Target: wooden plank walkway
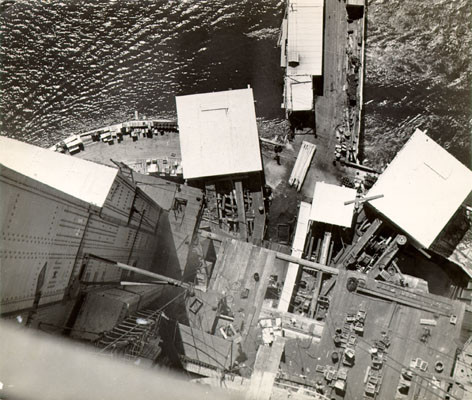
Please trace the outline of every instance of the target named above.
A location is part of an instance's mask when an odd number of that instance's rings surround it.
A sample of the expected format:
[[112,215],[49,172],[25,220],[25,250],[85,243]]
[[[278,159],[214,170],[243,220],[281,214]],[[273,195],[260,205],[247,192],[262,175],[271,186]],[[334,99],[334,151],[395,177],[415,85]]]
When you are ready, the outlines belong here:
[[[299,212],[296,230],[292,248],[292,256],[300,258],[303,252],[311,209],[311,204],[305,202],[301,202]],[[287,273],[278,306],[278,311],[288,311],[299,269],[299,265],[295,263],[290,263],[288,267]]]
[[285,338],[277,336],[272,346],[267,346],[261,345],[258,350],[255,363],[248,390],[246,393],[246,399],[257,400],[269,400],[271,396],[272,391],[285,345]]
[[291,175],[289,179],[289,185],[297,187],[297,191],[300,191],[304,181],[316,149],[316,145],[306,141],[303,141],[293,169]]

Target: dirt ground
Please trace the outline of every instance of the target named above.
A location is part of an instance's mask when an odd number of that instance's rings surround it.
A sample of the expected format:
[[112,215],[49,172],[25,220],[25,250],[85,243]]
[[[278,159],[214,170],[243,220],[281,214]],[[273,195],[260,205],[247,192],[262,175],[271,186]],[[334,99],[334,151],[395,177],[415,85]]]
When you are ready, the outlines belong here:
[[[315,136],[311,133],[306,135],[296,135],[293,141],[287,143],[280,156],[280,166],[275,159],[274,145],[263,145],[262,152],[266,184],[272,189],[272,201],[269,212],[268,219],[266,239],[277,242],[277,224],[289,224],[292,234],[295,227],[299,201],[312,201],[315,184],[319,181],[335,184],[339,184],[342,177],[345,173],[339,163],[333,166],[334,154],[326,150],[328,140],[333,138]],[[288,181],[303,141],[307,141],[318,145],[301,190],[297,192],[296,188],[289,186]]]

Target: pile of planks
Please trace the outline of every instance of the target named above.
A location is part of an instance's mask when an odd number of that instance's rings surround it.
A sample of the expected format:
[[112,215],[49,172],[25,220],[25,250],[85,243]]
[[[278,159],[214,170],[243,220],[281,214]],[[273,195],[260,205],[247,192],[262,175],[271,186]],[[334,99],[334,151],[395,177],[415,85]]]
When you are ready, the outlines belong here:
[[289,185],[297,187],[296,188],[299,192],[302,186],[316,149],[316,145],[306,141],[303,141],[293,169],[291,175],[289,179]]

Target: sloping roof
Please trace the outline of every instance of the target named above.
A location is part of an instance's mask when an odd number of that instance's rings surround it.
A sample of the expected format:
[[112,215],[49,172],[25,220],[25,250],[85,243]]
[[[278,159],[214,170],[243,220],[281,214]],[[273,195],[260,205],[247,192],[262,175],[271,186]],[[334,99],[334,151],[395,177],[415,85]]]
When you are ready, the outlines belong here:
[[287,8],[288,30],[287,57],[290,58],[291,54],[298,53],[299,65],[295,67],[288,66],[287,71],[287,75],[311,75],[322,76],[323,54],[323,36],[324,0],[290,0]]
[[429,247],[472,190],[472,172],[424,133],[417,129],[413,135],[396,156],[371,189],[367,196],[383,194],[384,198],[376,199],[371,205],[425,248]]
[[102,207],[119,170],[105,166],[35,146],[12,139],[0,136],[0,164],[19,173],[88,203]]
[[260,171],[262,167],[252,88],[246,89],[182,96],[176,98],[184,179],[188,179]]
[[317,182],[315,186],[311,211],[310,220],[320,222],[346,227],[351,227],[355,204],[353,203],[346,206],[344,202],[356,199],[356,190],[351,188],[329,184],[322,182]]

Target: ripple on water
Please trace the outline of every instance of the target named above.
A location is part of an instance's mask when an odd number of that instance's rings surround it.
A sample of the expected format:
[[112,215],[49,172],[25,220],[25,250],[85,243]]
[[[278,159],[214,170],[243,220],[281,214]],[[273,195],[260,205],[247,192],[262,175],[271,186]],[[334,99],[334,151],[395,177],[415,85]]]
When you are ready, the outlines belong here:
[[[257,115],[272,118],[280,115],[281,89],[281,72],[278,67],[278,52],[275,48],[276,34],[282,16],[283,1],[269,0],[245,1],[223,0],[155,1],[124,2],[104,0],[38,2],[33,0],[25,0],[18,2],[0,15],[2,41],[1,54],[2,60],[0,110],[0,133],[47,145],[68,134],[131,117],[135,109],[150,117],[175,115],[175,95],[253,86],[258,104]],[[262,65],[270,69],[271,75],[261,76],[257,74]],[[267,40],[267,51],[260,51],[260,40]]]

